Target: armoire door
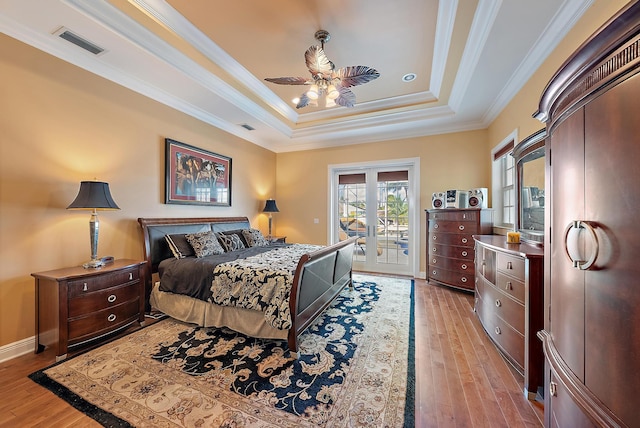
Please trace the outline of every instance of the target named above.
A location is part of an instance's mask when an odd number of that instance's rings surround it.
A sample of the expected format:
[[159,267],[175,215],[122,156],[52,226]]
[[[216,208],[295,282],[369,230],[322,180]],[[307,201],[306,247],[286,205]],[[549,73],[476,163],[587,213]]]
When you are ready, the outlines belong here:
[[640,224],[638,220],[640,207],[640,75],[636,75],[606,92],[585,106],[585,219],[593,225],[597,238],[598,253],[593,266],[585,275],[585,384],[601,401],[627,424],[640,424]]

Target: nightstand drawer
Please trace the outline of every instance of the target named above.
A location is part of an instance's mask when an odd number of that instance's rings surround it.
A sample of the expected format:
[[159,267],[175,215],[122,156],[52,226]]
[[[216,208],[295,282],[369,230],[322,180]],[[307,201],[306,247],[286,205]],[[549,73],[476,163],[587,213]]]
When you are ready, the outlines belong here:
[[132,285],[125,285],[91,293],[86,293],[78,297],[73,298],[69,300],[68,318],[72,318],[87,314],[119,305],[125,302],[138,299],[140,295],[140,289],[141,285],[138,281],[138,284]]
[[118,328],[122,326],[137,320],[139,312],[139,299],[128,302],[75,319],[69,321],[68,326],[69,342],[71,346],[74,342],[87,340]]
[[68,284],[68,296],[71,298],[95,291],[102,290],[111,287],[128,283],[139,279],[139,270],[137,266],[131,268],[100,275],[89,276],[81,279],[69,281]]
[[496,287],[502,291],[508,294],[523,304],[525,303],[525,283],[518,279],[513,278],[501,272],[498,272],[496,278]]
[[497,268],[498,270],[522,280],[524,280],[525,276],[525,261],[523,258],[509,255],[501,253],[497,253]]

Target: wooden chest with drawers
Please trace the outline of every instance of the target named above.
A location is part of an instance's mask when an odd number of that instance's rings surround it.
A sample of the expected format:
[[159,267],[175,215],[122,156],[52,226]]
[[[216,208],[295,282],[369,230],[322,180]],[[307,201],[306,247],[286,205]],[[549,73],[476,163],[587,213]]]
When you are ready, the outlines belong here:
[[60,360],[66,357],[68,349],[107,336],[136,322],[144,324],[144,262],[122,259],[101,268],[93,269],[85,269],[81,267],[66,268],[31,274],[35,278],[36,328],[36,354],[49,346],[55,347],[56,360]]
[[473,234],[491,234],[493,226],[493,211],[486,209],[433,209],[427,211],[427,270],[426,277],[428,281],[434,282],[456,288],[470,291],[474,291],[474,245]]

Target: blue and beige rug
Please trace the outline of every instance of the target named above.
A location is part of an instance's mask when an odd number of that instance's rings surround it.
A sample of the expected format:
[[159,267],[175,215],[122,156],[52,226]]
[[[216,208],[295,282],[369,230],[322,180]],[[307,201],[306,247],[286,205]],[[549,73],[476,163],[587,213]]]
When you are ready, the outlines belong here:
[[301,336],[300,353],[298,360],[290,358],[285,342],[250,338],[227,329],[201,328],[166,319],[101,347],[33,374],[29,376],[105,426],[234,427],[412,427],[414,423],[414,381],[413,284],[410,280],[354,274],[354,290],[345,289],[331,307]]

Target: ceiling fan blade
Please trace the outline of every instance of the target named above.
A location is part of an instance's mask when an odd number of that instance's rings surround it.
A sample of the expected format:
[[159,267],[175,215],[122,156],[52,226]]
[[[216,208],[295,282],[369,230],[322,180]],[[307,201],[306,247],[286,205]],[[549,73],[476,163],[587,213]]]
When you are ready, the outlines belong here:
[[337,88],[340,94],[335,100],[335,103],[342,106],[351,108],[355,106],[356,99],[355,95],[352,91],[347,88],[339,86]]
[[272,83],[288,85],[302,85],[311,84],[314,82],[307,78],[299,77],[281,77],[277,78],[265,78],[265,80]]
[[328,60],[322,48],[318,46],[311,46],[305,53],[305,58],[306,64],[309,70],[314,77],[319,76],[325,78],[330,78],[331,72],[333,71],[334,67],[332,62]]
[[380,73],[376,70],[367,66],[350,66],[338,69],[335,73],[336,77],[341,80],[341,85],[345,87],[350,87],[360,85],[366,83],[379,77]]
[[297,109],[302,108],[308,105],[309,105],[310,100],[307,95],[305,91],[299,98],[299,101],[296,106]]

